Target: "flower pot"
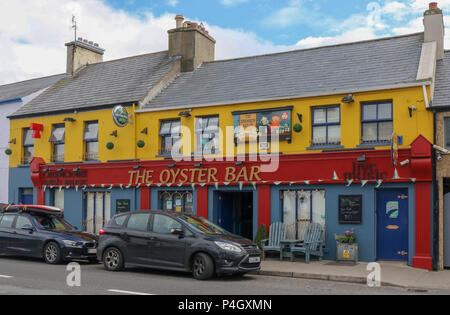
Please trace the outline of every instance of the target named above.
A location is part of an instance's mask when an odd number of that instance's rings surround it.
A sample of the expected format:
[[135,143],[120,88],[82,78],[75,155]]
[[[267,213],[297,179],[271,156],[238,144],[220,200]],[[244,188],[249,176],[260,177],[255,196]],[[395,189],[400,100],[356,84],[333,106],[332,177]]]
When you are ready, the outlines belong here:
[[337,260],[340,261],[350,261],[357,262],[358,260],[358,244],[356,243],[351,244],[345,243],[337,243]]

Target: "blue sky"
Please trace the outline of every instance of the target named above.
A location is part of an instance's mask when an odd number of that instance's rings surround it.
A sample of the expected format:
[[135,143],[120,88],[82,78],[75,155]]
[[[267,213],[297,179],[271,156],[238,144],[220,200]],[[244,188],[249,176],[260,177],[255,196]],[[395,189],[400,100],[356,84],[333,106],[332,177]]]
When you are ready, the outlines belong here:
[[[168,45],[167,30],[175,27],[174,15],[182,13],[188,20],[204,23],[210,33],[216,40],[216,59],[226,59],[370,39],[387,36],[399,35],[423,31],[422,18],[430,0],[239,0],[39,0],[9,0],[0,2],[0,39],[2,46],[0,53],[0,65],[0,84],[2,84],[65,72],[66,58],[65,43],[73,39],[71,24],[72,15],[76,16],[78,24],[78,36],[97,42],[106,50],[104,60],[110,60],[140,54],[166,50]],[[450,0],[439,0],[439,6],[444,12],[444,22],[446,26],[446,48],[450,50]]]

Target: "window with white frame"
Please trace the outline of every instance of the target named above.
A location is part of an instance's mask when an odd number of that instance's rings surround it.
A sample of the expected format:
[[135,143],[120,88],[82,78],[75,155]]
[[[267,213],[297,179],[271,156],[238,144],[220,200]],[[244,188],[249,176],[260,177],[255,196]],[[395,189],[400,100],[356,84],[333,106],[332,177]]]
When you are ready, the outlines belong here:
[[329,145],[341,145],[341,129],[340,110],[340,106],[328,106],[326,107],[320,107],[312,108],[312,146]]
[[85,127],[84,135],[83,139],[85,144],[84,161],[94,161],[98,160],[98,140],[99,126],[98,121],[92,121],[90,122],[86,122]]
[[52,143],[52,161],[55,162],[64,162],[65,150],[65,127],[64,123],[59,125],[55,125],[53,128],[52,133],[50,137],[49,142]]
[[219,149],[219,116],[211,116],[209,117],[200,117],[196,118],[195,130],[196,138],[196,153],[201,154],[213,154],[218,153]]
[[286,225],[287,235],[287,239],[304,239],[307,227],[311,223],[317,223],[321,225],[325,231],[326,214],[325,205],[325,190],[289,190],[287,191],[283,191],[281,196],[283,203],[283,221]]

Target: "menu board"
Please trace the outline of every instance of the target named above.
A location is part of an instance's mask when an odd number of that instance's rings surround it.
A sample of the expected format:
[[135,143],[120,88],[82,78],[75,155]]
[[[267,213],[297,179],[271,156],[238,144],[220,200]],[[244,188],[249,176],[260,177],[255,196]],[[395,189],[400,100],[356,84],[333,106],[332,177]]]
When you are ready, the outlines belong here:
[[130,199],[118,199],[120,200],[116,200],[116,214],[128,212],[132,211],[130,206],[131,202]]
[[339,195],[339,224],[362,224],[362,195]]

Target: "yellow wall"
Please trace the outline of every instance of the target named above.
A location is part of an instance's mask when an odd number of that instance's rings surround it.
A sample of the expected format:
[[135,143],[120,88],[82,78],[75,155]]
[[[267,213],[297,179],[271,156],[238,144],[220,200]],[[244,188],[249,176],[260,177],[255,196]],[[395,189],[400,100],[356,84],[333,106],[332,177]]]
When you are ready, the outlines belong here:
[[[237,111],[293,106],[292,117],[292,126],[298,122],[297,113],[303,115],[302,132],[298,133],[293,132],[291,145],[284,141],[280,143],[279,151],[285,154],[318,152],[322,150],[307,150],[311,143],[312,132],[311,123],[311,107],[316,106],[340,105],[341,113],[341,143],[346,148],[354,148],[360,144],[361,134],[361,103],[391,100],[393,105],[394,132],[403,137],[403,147],[408,147],[420,133],[432,142],[433,136],[433,117],[431,112],[426,110],[422,86],[402,89],[374,92],[358,93],[354,95],[355,102],[351,104],[344,104],[340,102],[344,95],[340,95],[289,100],[200,108],[193,109],[191,118],[181,118],[181,123],[192,131],[192,143],[189,149],[186,144],[184,153],[194,152],[195,147],[194,140],[195,136],[194,131],[195,117],[213,115],[219,115],[220,125],[221,130],[233,125],[233,117],[231,112]],[[72,117],[76,119],[75,123],[66,122],[66,162],[72,162],[82,161],[84,122],[92,120],[99,120],[99,160],[103,162],[110,160],[132,159],[151,160],[163,158],[158,156],[160,147],[159,129],[161,120],[179,118],[178,113],[188,108],[169,111],[137,113],[132,119],[133,123],[123,128],[116,127],[112,119],[112,109],[67,115],[62,115],[16,120],[11,120],[11,139],[16,138],[17,144],[11,146],[13,153],[10,159],[10,166],[14,167],[18,165],[22,156],[22,128],[28,127],[31,122],[44,124],[44,131],[41,139],[35,139],[35,156],[43,157],[47,163],[51,161],[51,145],[48,141],[52,130],[52,125],[63,122],[64,117]],[[418,108],[410,119],[408,108],[413,105]],[[137,148],[136,143],[139,139],[145,141],[145,148]],[[106,142],[112,142],[116,145],[112,151],[106,149]],[[109,136],[114,130],[118,130],[118,137]],[[149,130],[147,135],[140,132],[146,128]],[[133,112],[132,108],[127,108],[129,114]],[[386,145],[376,149],[387,149]],[[225,154],[225,148],[221,148],[221,153]]]

